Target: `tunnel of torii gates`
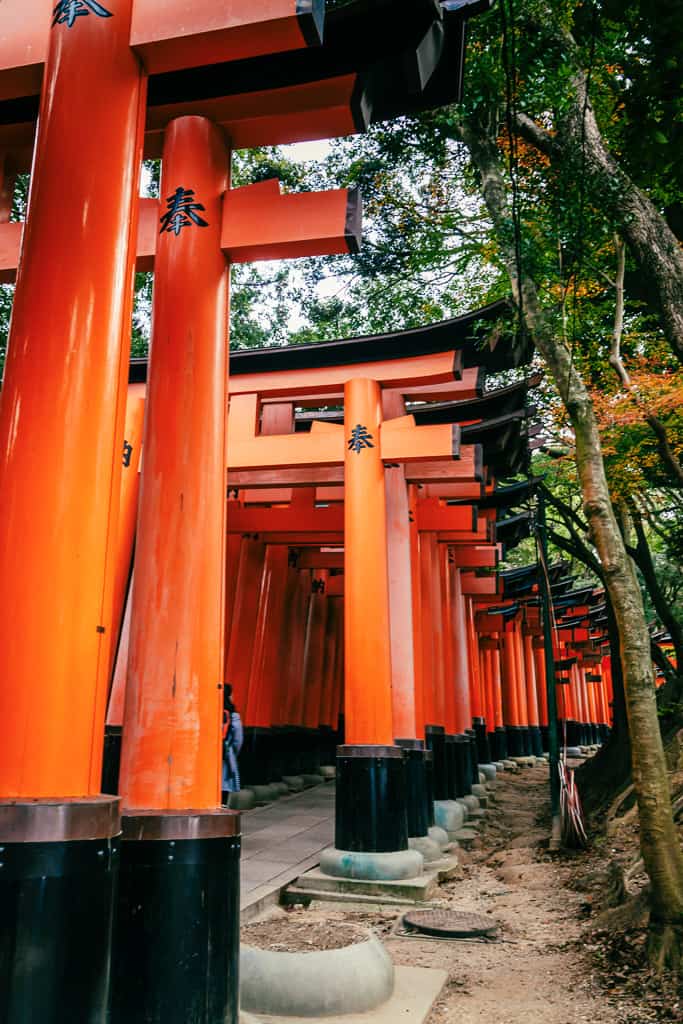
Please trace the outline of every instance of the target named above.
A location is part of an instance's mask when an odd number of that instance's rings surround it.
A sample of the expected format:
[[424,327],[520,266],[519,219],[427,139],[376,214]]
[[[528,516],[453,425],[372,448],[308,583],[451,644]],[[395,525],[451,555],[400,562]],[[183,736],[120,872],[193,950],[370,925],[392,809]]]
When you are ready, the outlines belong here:
[[[494,571],[502,550],[529,529],[524,514],[497,521],[497,509],[513,508],[496,481],[524,469],[529,432],[522,385],[483,396],[481,371],[524,365],[531,354],[513,333],[498,332],[499,308],[396,336],[228,356],[229,267],[238,262],[356,251],[361,209],[352,192],[281,194],[277,182],[230,188],[232,150],[352,134],[387,119],[460,100],[466,24],[489,0],[357,0],[326,14],[322,0],[164,0],[5,0],[0,11],[0,279],[16,283],[0,410],[0,1014],[3,1024],[237,1022],[240,818],[221,804],[222,683],[229,679],[249,728],[244,768],[248,782],[314,767],[337,754],[337,854],[329,870],[360,874],[381,857],[386,878],[421,869],[422,857],[408,840],[425,836],[435,805],[447,825],[450,799],[469,788],[477,760],[544,744],[543,662],[534,589],[510,598]],[[577,729],[608,726],[609,675],[585,600],[558,629],[568,666],[564,715]],[[128,369],[134,270],[155,270],[151,363]],[[122,730],[118,797],[102,780],[105,716]],[[162,157],[161,200],[138,199],[142,157]],[[31,170],[26,224],[10,222],[15,175]]]

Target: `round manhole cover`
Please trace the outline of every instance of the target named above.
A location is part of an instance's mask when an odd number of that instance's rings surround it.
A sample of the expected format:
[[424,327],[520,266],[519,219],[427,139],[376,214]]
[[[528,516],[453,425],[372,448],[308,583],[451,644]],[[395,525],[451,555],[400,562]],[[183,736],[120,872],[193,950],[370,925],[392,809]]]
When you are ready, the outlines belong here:
[[440,937],[461,938],[492,938],[496,936],[498,929],[497,923],[489,918],[472,913],[442,910],[419,910],[407,913],[403,917],[403,924],[407,929],[416,930],[426,934]]

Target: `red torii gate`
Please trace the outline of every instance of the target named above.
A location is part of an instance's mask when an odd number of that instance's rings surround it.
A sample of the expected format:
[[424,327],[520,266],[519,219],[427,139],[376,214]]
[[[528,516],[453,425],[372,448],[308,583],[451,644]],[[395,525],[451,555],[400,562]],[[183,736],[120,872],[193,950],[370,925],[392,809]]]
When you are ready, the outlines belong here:
[[[87,839],[88,867],[80,870],[78,889],[51,919],[14,917],[8,926],[18,934],[42,934],[44,975],[23,975],[20,948],[9,968],[9,990],[2,993],[12,1024],[27,1017],[103,1021],[108,1001],[109,939],[118,841],[118,801],[100,795],[101,731],[111,660],[114,589],[120,587],[113,554],[122,531],[119,522],[126,379],[139,210],[136,188],[143,151],[164,155],[162,206],[155,250],[154,355],[141,487],[136,590],[131,621],[131,662],[150,666],[140,625],[158,540],[166,544],[165,576],[157,584],[181,604],[194,602],[209,632],[216,623],[220,631],[221,589],[208,591],[215,584],[209,551],[223,544],[227,279],[225,254],[249,258],[249,248],[221,238],[221,201],[229,182],[229,145],[262,144],[357,130],[370,119],[418,109],[455,98],[461,76],[453,76],[449,85],[440,73],[463,46],[464,19],[429,2],[407,5],[379,31],[385,11],[359,0],[331,18],[319,58],[309,56],[320,39],[322,4],[275,0],[257,11],[231,0],[193,5],[193,21],[180,17],[180,6],[151,0],[13,0],[1,6],[0,32],[5,40],[0,61],[4,195],[15,171],[26,169],[38,119],[28,212],[18,270],[10,342],[0,411],[0,593],[5,608],[13,608],[0,625],[0,840],[28,889],[34,856],[57,849],[64,864],[80,857]],[[148,764],[137,763],[132,724],[123,748],[124,799],[133,813],[124,822],[113,1020],[188,1020],[189,1001],[199,992],[204,1009],[197,1020],[236,1019],[235,931],[208,940],[209,911],[188,866],[180,888],[164,857],[221,851],[205,869],[233,879],[209,912],[234,923],[238,819],[218,808],[218,692],[184,680],[177,683],[215,738],[215,750],[201,755],[202,769],[174,772],[163,796],[144,773],[169,754],[167,708],[146,705],[159,724]],[[189,399],[170,419],[169,383],[177,373],[195,373],[203,409]],[[180,576],[173,559],[192,529],[205,529],[206,552],[194,556],[196,575]],[[187,936],[183,922],[204,906],[195,952],[184,961],[201,973],[178,972],[177,943]],[[171,889],[186,900],[175,930],[165,918]],[[424,75],[395,89],[410,53]],[[154,434],[175,427],[176,447],[168,452]],[[61,986],[53,987],[53,964],[65,963]],[[200,344],[187,347],[194,325],[201,328]],[[40,714],[35,714],[34,686],[41,685]],[[169,511],[158,528],[150,510]],[[191,742],[176,750],[191,764]],[[174,493],[188,503],[171,511]],[[147,934],[155,934],[154,969]],[[184,671],[196,655],[183,652]],[[157,629],[173,631],[170,616]],[[187,483],[197,481],[200,490],[189,493]]]

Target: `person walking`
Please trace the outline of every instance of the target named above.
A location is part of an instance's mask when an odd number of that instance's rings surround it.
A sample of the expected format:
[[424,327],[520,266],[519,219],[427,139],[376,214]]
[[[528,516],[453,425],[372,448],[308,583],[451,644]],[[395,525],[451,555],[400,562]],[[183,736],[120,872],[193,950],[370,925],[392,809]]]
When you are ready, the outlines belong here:
[[240,791],[240,780],[238,762],[238,756],[243,744],[243,728],[240,716],[232,701],[232,686],[226,683],[223,688],[223,762],[222,787],[222,805],[228,805],[229,793]]

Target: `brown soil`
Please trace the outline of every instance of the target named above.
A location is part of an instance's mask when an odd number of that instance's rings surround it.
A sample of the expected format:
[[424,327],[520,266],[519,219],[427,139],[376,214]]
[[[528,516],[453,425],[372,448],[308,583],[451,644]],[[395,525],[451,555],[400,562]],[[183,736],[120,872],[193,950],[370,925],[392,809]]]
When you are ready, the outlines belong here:
[[383,940],[396,964],[444,969],[449,978],[426,1024],[656,1024],[683,1022],[683,1005],[671,986],[650,980],[642,955],[642,915],[606,924],[601,903],[601,872],[605,859],[604,845],[595,844],[587,851],[552,855],[546,850],[549,829],[547,769],[536,767],[516,775],[504,774],[496,783],[495,797],[475,849],[468,854],[461,851],[458,876],[442,886],[437,905],[491,916],[500,924],[500,938],[495,941],[462,941],[396,936],[401,917],[394,909],[315,903],[307,910],[280,911],[278,917],[259,926],[277,936],[282,921],[300,924],[315,948],[328,948],[342,925],[371,927]]
[[349,924],[336,922],[332,928],[324,921],[312,921],[307,914],[303,920],[288,916],[282,917],[278,916],[266,921],[246,925],[241,931],[241,942],[263,949],[281,952],[306,952],[338,949],[363,942],[368,940],[368,930]]

